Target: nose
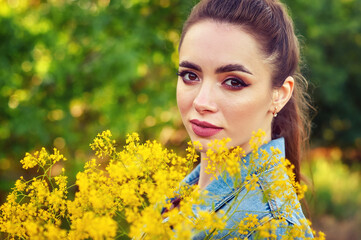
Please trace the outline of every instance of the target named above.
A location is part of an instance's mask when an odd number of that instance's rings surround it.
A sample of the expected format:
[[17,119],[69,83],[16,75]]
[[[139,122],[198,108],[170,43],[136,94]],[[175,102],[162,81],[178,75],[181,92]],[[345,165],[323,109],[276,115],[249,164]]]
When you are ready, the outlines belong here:
[[204,82],[200,88],[198,93],[193,102],[193,105],[196,111],[201,114],[209,113],[217,111],[217,107],[215,95],[214,90],[212,85]]

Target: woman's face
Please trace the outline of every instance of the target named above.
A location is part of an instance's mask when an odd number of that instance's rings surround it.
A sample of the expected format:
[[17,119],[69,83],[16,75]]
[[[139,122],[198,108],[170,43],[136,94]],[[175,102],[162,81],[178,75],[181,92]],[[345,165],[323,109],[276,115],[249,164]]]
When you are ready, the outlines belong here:
[[264,59],[257,40],[239,27],[226,23],[221,23],[210,20],[206,20],[195,24],[189,29],[184,38],[179,53],[179,74],[177,88],[177,101],[183,122],[192,141],[199,141],[204,146],[203,151],[207,150],[207,144],[213,139],[232,138],[228,146],[241,146],[244,150],[249,151],[248,143],[254,130],[263,129],[266,133],[266,140],[271,140],[271,127],[273,106],[272,105],[271,66]]

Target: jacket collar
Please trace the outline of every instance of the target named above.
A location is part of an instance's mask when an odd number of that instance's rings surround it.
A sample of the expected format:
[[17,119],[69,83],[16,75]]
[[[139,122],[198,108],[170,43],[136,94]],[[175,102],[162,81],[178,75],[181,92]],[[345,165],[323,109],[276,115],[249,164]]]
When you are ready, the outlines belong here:
[[[239,186],[235,186],[235,181],[234,177],[230,176],[228,172],[224,171],[205,188],[206,193],[206,197],[204,199],[204,204],[200,205],[195,205],[192,210],[196,213],[198,208],[204,211],[216,211],[220,208],[235,196],[240,189]],[[266,160],[258,159],[254,159],[251,157],[252,153],[250,153],[242,159],[243,162],[241,172],[241,182],[244,181],[246,176],[257,172],[255,169],[248,171],[246,170],[253,166],[257,166]],[[276,158],[281,158],[285,157],[284,138],[279,138],[270,141],[269,143],[263,145],[259,148],[258,152],[261,157],[261,149],[265,150],[268,154],[272,154],[271,148],[279,149],[281,152]],[[200,171],[200,163],[182,182],[188,185],[193,185],[198,183]]]

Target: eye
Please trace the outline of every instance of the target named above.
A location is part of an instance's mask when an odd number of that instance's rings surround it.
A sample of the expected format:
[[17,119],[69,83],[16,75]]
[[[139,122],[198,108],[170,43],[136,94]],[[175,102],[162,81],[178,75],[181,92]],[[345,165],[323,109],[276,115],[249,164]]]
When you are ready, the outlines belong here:
[[180,76],[185,83],[191,83],[197,81],[199,81],[199,79],[197,75],[197,74],[194,73],[189,71],[180,71],[182,72],[178,72],[177,75]]
[[228,88],[232,90],[236,90],[241,89],[245,87],[249,86],[249,84],[246,84],[243,80],[236,78],[231,78],[227,79],[221,84]]

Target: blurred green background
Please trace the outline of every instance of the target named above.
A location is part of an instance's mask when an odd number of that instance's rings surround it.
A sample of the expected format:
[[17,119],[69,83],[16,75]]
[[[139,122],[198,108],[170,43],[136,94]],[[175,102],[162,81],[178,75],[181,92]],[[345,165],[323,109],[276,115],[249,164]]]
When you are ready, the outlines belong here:
[[[50,149],[55,145],[69,159],[66,163],[70,178],[74,179],[76,172],[82,170],[83,164],[91,155],[89,144],[98,132],[107,129],[111,130],[116,139],[123,139],[126,133],[136,131],[145,139],[155,139],[181,152],[188,137],[182,126],[175,99],[177,55],[176,51],[182,24],[191,8],[197,1],[189,0],[0,0],[0,203],[4,201],[7,193],[19,176],[33,174],[21,170],[19,160],[28,152],[44,146]],[[303,47],[303,73],[312,85],[310,91],[316,111],[311,142],[312,151],[303,168],[310,181],[311,190],[307,197],[314,227],[327,233],[327,239],[360,239],[361,219],[361,15],[361,0],[286,0]]]

